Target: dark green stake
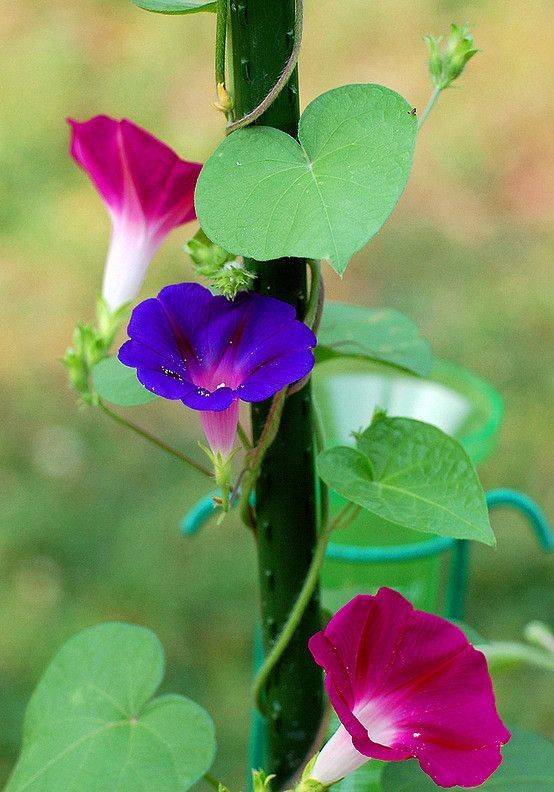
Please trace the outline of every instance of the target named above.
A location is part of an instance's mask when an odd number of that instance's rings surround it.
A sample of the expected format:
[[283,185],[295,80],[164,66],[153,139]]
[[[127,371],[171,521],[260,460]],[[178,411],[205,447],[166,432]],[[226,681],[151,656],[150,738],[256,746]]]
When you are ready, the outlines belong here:
[[[256,488],[256,517],[264,646],[266,654],[282,628],[304,582],[317,538],[317,521],[315,455],[310,383],[287,399],[278,435],[265,457]],[[283,785],[297,770],[311,749],[321,721],[323,706],[322,675],[308,653],[307,641],[320,627],[319,592],[316,591],[292,640],[271,676],[264,696],[268,715],[267,772],[277,774],[277,785]],[[295,0],[231,0],[230,12],[232,91],[235,119],[250,112],[267,96],[285,67],[293,47],[295,22]],[[258,274],[257,290],[294,304],[300,318],[304,316],[307,297],[307,273],[305,260],[279,259],[254,265]],[[298,81],[296,69],[288,84],[271,106],[256,123],[272,126],[292,135],[296,134],[299,117]],[[270,404],[253,405],[252,418],[255,439],[260,435]]]

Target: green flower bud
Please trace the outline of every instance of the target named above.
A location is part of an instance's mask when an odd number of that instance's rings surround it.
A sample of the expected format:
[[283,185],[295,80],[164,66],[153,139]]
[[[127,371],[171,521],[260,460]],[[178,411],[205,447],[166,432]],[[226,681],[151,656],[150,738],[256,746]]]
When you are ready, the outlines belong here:
[[447,88],[461,75],[467,63],[478,51],[474,45],[474,40],[467,25],[459,26],[452,23],[450,34],[441,50],[442,37],[426,36],[425,41],[429,50],[429,71],[433,84],[440,90]]
[[242,259],[234,259],[225,263],[219,271],[219,272],[212,276],[212,285],[218,292],[230,300],[234,299],[238,292],[251,290],[255,275],[247,269]]
[[184,245],[184,250],[192,259],[199,273],[209,277],[225,263],[234,257],[222,248],[211,241],[201,229]]
[[68,348],[61,362],[67,368],[71,385],[90,402],[94,400],[90,387],[90,378],[92,367],[107,355],[114,338],[116,332],[127,313],[127,307],[125,306],[112,313],[102,298],[100,298],[97,305],[97,315],[98,327],[80,322],[77,325],[73,333],[72,346]]
[[75,349],[70,347],[67,350],[62,360],[63,365],[67,368],[70,382],[72,386],[80,393],[88,393],[88,371],[82,358]]
[[191,257],[199,274],[207,278],[214,290],[231,300],[240,291],[246,291],[251,288],[255,275],[249,271],[242,260],[237,258],[209,240],[201,228],[196,235],[185,244],[184,249]]

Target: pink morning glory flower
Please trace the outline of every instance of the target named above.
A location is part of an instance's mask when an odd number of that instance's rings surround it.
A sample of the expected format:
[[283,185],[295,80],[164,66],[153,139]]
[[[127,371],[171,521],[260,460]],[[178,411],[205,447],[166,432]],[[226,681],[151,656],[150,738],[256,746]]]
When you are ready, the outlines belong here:
[[440,786],[472,787],[483,783],[501,764],[501,747],[511,736],[497,714],[492,686],[484,655],[471,646],[462,631],[445,619],[417,610],[400,593],[382,587],[375,596],[358,595],[335,614],[325,629],[310,638],[309,647],[315,661],[326,671],[326,687],[332,704],[342,724],[317,756],[309,776],[325,786],[332,784],[355,770],[371,758],[392,761],[416,758],[423,770]]
[[201,168],[200,164],[182,160],[169,147],[129,120],[117,120],[100,114],[82,123],[69,119],[72,130],[71,153],[76,162],[86,171],[104,201],[112,220],[112,235],[104,275],[102,294],[109,308],[114,311],[137,297],[150,262],[159,245],[172,229],[195,219],[194,190]]
[[254,402],[266,400],[288,385],[306,376],[314,366],[313,348],[316,344],[315,335],[306,325],[296,319],[294,308],[285,302],[251,292],[241,292],[231,301],[222,296],[215,296],[207,289],[196,283],[184,283],[165,287],[156,298],[147,299],[134,308],[128,328],[129,339],[120,349],[119,358],[125,365],[136,368],[138,380],[149,390],[164,398],[178,400],[199,412],[206,436],[212,451],[226,457],[230,454],[237,430],[239,401]]

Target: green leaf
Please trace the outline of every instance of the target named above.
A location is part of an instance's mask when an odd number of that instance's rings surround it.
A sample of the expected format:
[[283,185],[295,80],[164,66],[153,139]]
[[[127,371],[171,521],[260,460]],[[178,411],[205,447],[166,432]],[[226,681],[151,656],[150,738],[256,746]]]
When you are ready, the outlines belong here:
[[[513,729],[511,741],[503,748],[503,762],[490,779],[477,788],[484,792],[554,792],[554,743],[544,737],[519,729]],[[382,792],[436,792],[437,787],[431,779],[423,773],[415,761],[388,763],[382,778]],[[452,792],[463,792],[463,787],[456,786],[451,788]]]
[[368,309],[361,306],[351,305],[338,302],[326,302],[318,335],[318,345],[316,352],[319,360],[339,355],[355,356],[384,362],[423,376],[430,374],[433,361],[430,343],[420,335],[417,327],[409,318],[394,310],[388,309]]
[[164,672],[163,650],[156,636],[147,629],[126,624],[108,623],[89,628],[69,640],[56,655],[40,681],[29,703],[25,721],[22,753],[5,792],[44,792],[78,790],[89,792],[130,792],[183,792],[194,784],[211,766],[215,749],[214,730],[210,717],[199,705],[181,696],[171,695],[152,698],[161,683]]
[[405,418],[390,418],[378,412],[369,428],[357,437],[357,448],[337,447],[324,451],[318,456],[318,472],[325,483],[344,497],[382,518],[404,527],[449,537],[478,540],[490,545],[495,544],[482,487],[471,461],[459,443],[432,425]]
[[411,166],[418,122],[411,113],[410,105],[397,93],[378,85],[348,85],[328,91],[308,105],[300,120],[297,142],[284,132],[268,127],[247,128],[233,133],[222,142],[204,166],[196,188],[196,210],[202,227],[209,238],[227,250],[261,261],[288,256],[329,260],[339,274],[343,273],[351,256],[375,235],[392,211],[404,189]]
[[136,406],[148,403],[157,398],[155,394],[145,389],[137,379],[135,369],[123,365],[117,357],[109,357],[102,360],[92,368],[92,378],[94,390],[100,397],[113,404],[121,406]]
[[217,2],[206,2],[206,0],[132,0],[133,3],[140,8],[156,13],[173,15],[194,13],[201,12],[217,12]]

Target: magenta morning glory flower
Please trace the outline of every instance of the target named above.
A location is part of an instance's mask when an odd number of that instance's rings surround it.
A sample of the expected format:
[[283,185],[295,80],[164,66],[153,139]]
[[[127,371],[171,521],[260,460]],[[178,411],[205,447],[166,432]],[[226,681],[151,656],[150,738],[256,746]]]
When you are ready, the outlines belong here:
[[286,386],[302,378],[310,372],[314,364],[312,349],[317,343],[312,331],[295,317],[295,308],[279,300],[250,292],[241,292],[232,302],[221,296],[215,296],[207,289],[195,283],[183,283],[163,288],[156,298],[147,299],[134,308],[128,328],[129,339],[120,349],[119,358],[124,364],[137,369],[137,378],[147,389],[167,399],[181,400],[188,407],[199,411],[207,439],[213,452],[228,456],[232,448],[237,429],[239,401],[256,402],[267,399]]
[[310,638],[309,646],[315,661],[326,670],[326,687],[332,704],[342,724],[316,758],[309,776],[326,786],[351,773],[370,758],[392,761],[416,758],[423,770],[439,785],[470,787],[483,783],[498,767],[502,759],[500,747],[511,738],[496,712],[493,690],[484,655],[470,645],[462,631],[445,619],[417,610],[397,592],[382,587],[375,596],[361,595],[354,598],[334,615],[325,629]]
[[104,276],[102,295],[112,311],[135,299],[143,282],[150,261],[161,242],[173,228],[195,219],[194,190],[201,168],[200,164],[182,160],[169,147],[129,120],[118,121],[100,114],[83,123],[69,119],[72,129],[71,153],[76,162],[86,171],[105,203],[112,220],[112,234]]

